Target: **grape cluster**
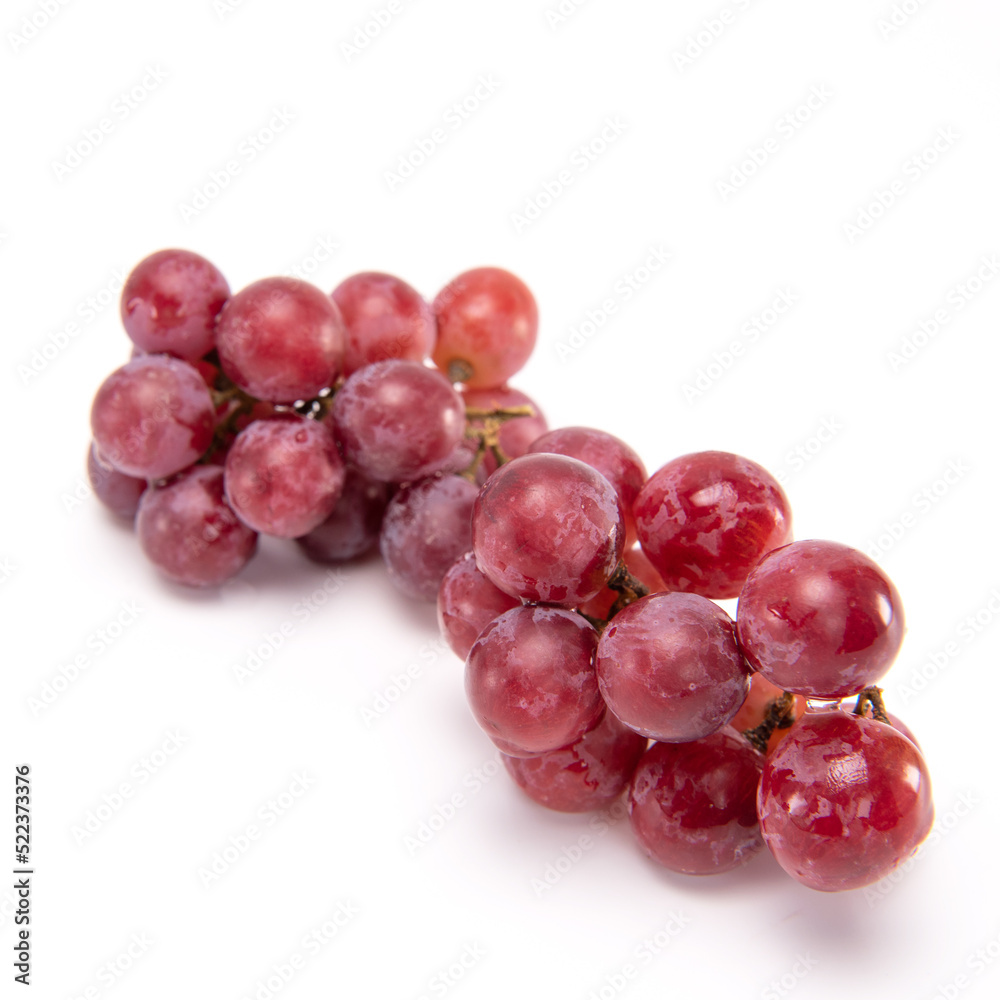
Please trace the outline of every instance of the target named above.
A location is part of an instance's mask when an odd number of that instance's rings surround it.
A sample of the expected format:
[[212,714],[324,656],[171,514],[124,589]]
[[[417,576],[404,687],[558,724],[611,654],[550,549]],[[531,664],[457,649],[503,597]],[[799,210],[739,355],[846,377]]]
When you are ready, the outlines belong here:
[[[929,831],[934,816],[927,766],[911,732],[885,710],[877,683],[891,666],[904,635],[899,593],[880,568],[859,551],[826,540],[793,541],[789,502],[775,478],[749,459],[718,451],[684,455],[649,475],[636,451],[611,434],[583,426],[550,430],[537,404],[506,383],[528,360],[536,340],[539,314],[530,289],[506,270],[481,267],[458,276],[430,303],[393,275],[361,272],[328,294],[294,277],[263,278],[234,294],[213,264],[188,250],[163,250],[141,261],[124,284],[120,311],[134,357],[105,380],[92,404],[89,472],[95,493],[113,512],[133,519],[143,552],[168,579],[190,586],[216,586],[239,572],[255,553],[259,533],[295,540],[308,558],[327,564],[358,558],[378,545],[392,582],[415,600],[436,601],[441,632],[465,664],[465,688],[474,718],[500,751],[511,778],[538,804],[568,813],[606,808],[625,794],[633,832],[646,855],[677,873],[708,874],[734,869],[766,846],[791,877],[820,891],[854,888],[880,880],[911,855]],[[715,602],[738,597],[736,621]]]

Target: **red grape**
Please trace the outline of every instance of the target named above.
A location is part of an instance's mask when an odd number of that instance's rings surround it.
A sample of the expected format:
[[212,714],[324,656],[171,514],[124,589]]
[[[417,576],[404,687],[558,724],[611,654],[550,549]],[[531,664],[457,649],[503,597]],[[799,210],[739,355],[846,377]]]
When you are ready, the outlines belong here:
[[893,584],[871,559],[846,545],[826,541],[810,540],[792,543],[768,554],[750,575],[740,596],[737,619],[740,643],[749,662],[771,682],[783,688],[809,697],[834,699],[857,693],[885,675],[901,645],[905,628],[901,599]]
[[647,747],[647,740],[625,727],[609,711],[600,723],[569,746],[529,758],[503,756],[504,764],[515,781],[533,800],[550,809],[571,813],[584,812],[608,807],[619,797],[629,783],[637,764]]
[[119,471],[138,478],[159,479],[173,475],[195,462],[206,452],[213,440],[214,408],[210,393],[199,373],[186,362],[164,355],[144,355],[134,359],[111,374],[98,389],[91,410],[91,425],[94,439],[103,459]]
[[225,487],[228,500],[241,520],[257,531],[283,538],[299,537],[319,526],[332,512],[343,489],[345,469],[330,430],[319,421],[292,414],[283,414],[253,422],[238,434],[225,459]]
[[437,342],[433,352],[433,362],[455,382],[463,382],[471,388],[490,388],[502,385],[525,364],[535,345],[538,326],[538,310],[533,295],[524,283],[510,272],[494,267],[485,267],[468,271],[453,279],[438,295],[433,305],[437,321]]
[[788,500],[778,482],[758,464],[729,453],[708,451],[682,456],[659,469],[642,488],[633,507],[640,543],[670,589],[699,594],[708,598],[724,599],[737,597],[750,570],[766,552],[791,540],[791,518]]
[[229,286],[222,274],[211,262],[189,250],[165,249],[146,257],[130,273],[123,288],[120,305],[121,319],[126,332],[137,348],[146,353],[167,353],[192,362],[199,359],[214,347],[216,318],[230,294]]
[[388,504],[381,527],[380,550],[391,580],[402,592],[415,599],[429,601],[436,599],[444,575],[458,557],[471,550],[471,511],[479,489],[474,484],[456,475],[447,474],[422,480],[400,489]]
[[388,489],[385,483],[372,479],[353,466],[347,466],[342,493],[329,517],[321,524],[308,533],[296,539],[305,554],[314,561],[324,563],[351,560],[369,551],[377,545],[384,511],[388,502]]
[[363,272],[347,278],[331,294],[342,315],[346,330],[344,374],[348,375],[369,364],[388,359],[405,359],[422,362],[429,356],[433,348],[436,334],[435,317],[430,306],[415,289],[397,277],[379,272]]
[[735,626],[723,610],[707,599],[689,593],[652,594],[629,605],[612,620],[601,636],[597,656],[597,672],[602,695],[615,716],[632,729],[655,740],[677,742],[695,740],[715,732],[732,718],[746,697],[749,687],[749,672],[735,640]]
[[630,826],[648,857],[674,871],[697,875],[717,874],[739,867],[760,851],[763,845],[756,810],[756,796],[764,758],[738,733],[728,726],[700,740],[683,743],[654,743],[641,759],[632,780],[629,795]]
[[624,547],[624,524],[619,502],[612,485],[592,468],[575,459],[560,455],[538,454],[519,457],[499,468],[487,481],[477,499],[473,514],[473,544],[478,567],[499,589],[523,599],[576,607],[600,591],[616,568]]
[[140,501],[136,522],[136,530],[140,544],[148,558],[172,581],[191,586],[210,586],[220,584],[240,571],[256,550],[257,534],[238,519],[224,498],[222,468],[201,465],[165,485],[147,490]]
[[424,477],[448,461],[465,436],[464,406],[458,394],[440,374],[411,361],[387,360],[367,366],[351,375],[334,397],[333,418],[346,458],[374,478],[387,482],[405,482]]
[[796,880],[816,890],[830,891],[858,888],[881,880],[910,856],[930,830],[934,815],[929,776],[923,757],[913,744],[890,726],[840,711],[804,714],[764,765],[757,805],[764,839],[781,866]]
[[87,462],[88,478],[95,495],[105,506],[121,517],[133,519],[141,496],[148,486],[145,479],[129,476],[117,470],[102,459],[95,444],[92,443],[88,451]]
[[240,291],[229,300],[219,316],[216,335],[219,356],[224,373],[238,386],[251,395],[270,402],[288,403],[313,397],[322,389],[332,384],[341,371],[345,340],[343,320],[334,301],[309,283],[290,277],[272,277],[257,281]]
[[438,592],[437,605],[438,621],[442,634],[453,651],[463,659],[467,657],[473,643],[485,627],[495,618],[520,604],[518,600],[498,589],[476,566],[474,554],[470,551],[461,556],[445,573]]
[[466,662],[465,683],[467,696],[476,720],[498,748],[508,755],[527,757],[563,747],[574,742],[598,723],[606,708],[599,694],[593,661],[598,632],[579,615],[566,610],[536,606],[520,606],[503,614],[489,623],[472,646]]

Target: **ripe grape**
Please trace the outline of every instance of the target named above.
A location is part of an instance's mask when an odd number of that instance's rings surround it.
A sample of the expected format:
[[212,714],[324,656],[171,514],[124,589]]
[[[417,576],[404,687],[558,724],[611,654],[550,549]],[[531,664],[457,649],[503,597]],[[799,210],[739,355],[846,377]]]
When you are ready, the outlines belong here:
[[102,459],[96,446],[93,442],[88,450],[87,463],[88,478],[95,495],[105,506],[120,516],[130,519],[134,518],[141,495],[147,488],[147,480],[129,476],[117,470]]
[[612,485],[592,468],[575,459],[557,454],[526,455],[507,463],[490,476],[477,498],[473,514],[473,544],[478,567],[501,590],[523,599],[575,607],[594,596],[604,586],[618,564],[624,545],[624,524],[620,504]]
[[167,353],[192,362],[199,359],[214,347],[216,318],[230,294],[229,286],[221,272],[208,260],[190,251],[177,249],[165,249],[152,254],[141,261],[130,273],[123,287],[120,304],[121,319],[126,332],[137,348],[144,353]]
[[525,364],[535,345],[538,327],[538,309],[532,293],[518,277],[500,268],[485,267],[468,271],[453,279],[438,295],[433,303],[438,332],[433,355],[434,363],[454,382],[462,382],[472,388],[492,388],[502,385]]
[[346,330],[346,344],[343,373],[349,375],[368,364],[389,359],[405,359],[422,362],[431,354],[436,336],[435,317],[430,306],[415,289],[397,277],[379,272],[363,272],[347,278],[330,294],[342,314]]
[[767,555],[750,574],[739,600],[737,617],[740,643],[750,664],[775,685],[808,697],[834,699],[853,694],[878,681],[889,668],[901,645],[905,627],[900,597],[891,581],[871,559],[848,546],[826,541],[811,540],[792,543]]
[[140,544],[147,557],[170,579],[181,584],[200,587],[218,585],[239,572],[256,551],[257,533],[240,521],[225,500],[222,468],[210,466],[198,466],[165,485],[146,490],[140,502],[135,524]]
[[332,414],[345,457],[372,477],[387,482],[408,482],[434,472],[451,457],[465,436],[464,406],[458,394],[440,374],[411,361],[387,360],[370,365],[355,372],[335,395]]
[[669,588],[717,599],[737,598],[750,570],[766,552],[791,540],[791,515],[787,498],[777,481],[758,464],[729,453],[709,451],[682,456],[659,469],[642,488],[633,507],[640,543]]
[[119,471],[136,478],[159,479],[173,475],[199,459],[211,445],[214,425],[214,407],[210,393],[199,373],[186,362],[164,355],[143,355],[132,360],[108,376],[97,392],[91,410],[91,424],[94,440],[103,459]]
[[840,711],[805,713],[764,765],[757,806],[765,842],[785,871],[808,887],[824,891],[858,888],[881,880],[908,858],[930,831],[934,814],[928,770],[919,749],[891,726]]
[[647,747],[647,740],[622,725],[611,712],[606,712],[600,723],[569,746],[529,758],[502,757],[507,770],[518,785],[533,800],[550,809],[571,813],[585,812],[609,807],[620,796],[629,783],[637,764]]
[[563,609],[522,605],[504,613],[487,625],[468,653],[465,675],[466,693],[475,719],[498,748],[508,755],[527,757],[564,747],[574,742],[597,724],[606,709],[599,693],[593,665],[598,633],[583,617]]
[[756,810],[756,796],[764,758],[738,733],[729,726],[697,741],[682,743],[654,743],[640,760],[628,792],[631,827],[647,856],[674,871],[697,875],[717,874],[739,867],[760,851],[763,845]]
[[296,539],[305,554],[314,561],[322,563],[339,562],[355,558],[371,550],[377,545],[384,512],[389,499],[387,485],[366,475],[355,467],[347,465],[343,490],[332,512],[324,522],[306,534]]
[[216,337],[219,356],[224,373],[244,391],[262,400],[283,403],[312,398],[336,379],[342,368],[345,339],[343,320],[335,303],[314,286],[292,277],[271,277],[254,282],[233,296],[226,304],[218,318]]
[[468,655],[473,643],[485,627],[495,618],[520,604],[518,600],[498,589],[476,566],[474,554],[469,550],[451,565],[442,579],[437,598],[437,614],[441,633],[455,653],[464,660]]
[[749,672],[736,642],[734,624],[725,612],[709,600],[692,594],[670,593],[645,596],[622,610],[601,634],[597,656],[597,672],[602,695],[615,716],[635,731],[656,740],[675,742],[696,740],[716,731],[733,717],[749,691]]
[[225,487],[228,501],[242,521],[257,531],[283,538],[298,537],[318,527],[332,512],[343,489],[345,469],[330,430],[319,421],[292,414],[282,414],[253,422],[236,436],[225,460]]
[[435,601],[445,573],[459,557],[471,550],[471,511],[479,489],[474,484],[456,475],[446,474],[418,481],[399,490],[388,504],[381,527],[380,550],[391,580],[402,592],[416,600]]

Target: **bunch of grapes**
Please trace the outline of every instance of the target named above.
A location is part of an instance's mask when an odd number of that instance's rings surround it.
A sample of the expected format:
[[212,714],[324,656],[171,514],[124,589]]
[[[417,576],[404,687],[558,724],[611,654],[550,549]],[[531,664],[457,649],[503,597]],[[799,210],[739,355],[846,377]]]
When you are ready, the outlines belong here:
[[[910,856],[931,829],[933,810],[927,766],[912,733],[885,709],[878,686],[903,642],[904,618],[898,591],[878,566],[857,550],[826,540],[793,541],[788,499],[772,475],[749,459],[718,451],[684,455],[649,476],[636,451],[611,434],[583,426],[549,430],[536,403],[506,383],[527,361],[537,338],[538,308],[523,281],[499,268],[478,268],[458,276],[429,304],[403,280],[381,273],[354,274],[329,295],[297,278],[266,278],[234,294],[213,264],[188,250],[164,250],[141,261],[125,283],[120,310],[134,358],[106,379],[94,399],[89,470],[96,495],[117,514],[133,518],[143,552],[170,580],[192,586],[218,586],[253,558],[259,532],[295,541],[310,559],[328,564],[354,559],[378,546],[394,585],[415,599],[436,601],[442,634],[465,663],[465,686],[472,712],[523,792],[545,807],[572,813],[607,808],[625,794],[636,840],[651,858],[675,872],[707,874],[732,870],[767,846],[789,875],[815,890],[850,889],[877,882]],[[716,601],[739,598],[735,622]]]

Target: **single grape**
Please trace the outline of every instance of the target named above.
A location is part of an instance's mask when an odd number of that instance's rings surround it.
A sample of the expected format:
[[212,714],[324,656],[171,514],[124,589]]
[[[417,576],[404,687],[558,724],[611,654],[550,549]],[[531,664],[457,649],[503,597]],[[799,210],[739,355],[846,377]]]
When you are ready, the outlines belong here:
[[877,565],[864,554],[839,543],[809,540],[792,543],[767,555],[751,573],[740,596],[737,618],[740,643],[750,664],[775,685],[808,697],[834,699],[854,694],[875,683],[889,670],[902,642],[905,626],[901,599],[893,584]]
[[519,457],[499,468],[486,482],[477,499],[473,514],[473,546],[478,567],[499,589],[522,599],[575,607],[597,594],[609,579],[621,557],[624,544],[624,519],[615,490],[602,475],[578,460],[561,455],[539,454]]
[[[922,747],[910,728],[895,714],[887,711],[885,714],[889,721],[888,724],[912,742],[916,748],[922,752]],[[862,714],[867,718],[872,719],[874,716],[872,705],[869,703],[864,705]],[[840,704],[838,709],[849,713],[853,713],[853,705],[848,705]]]
[[[771,683],[761,673],[752,673],[750,680],[750,689],[745,700],[729,723],[740,732],[754,729],[762,724],[772,704],[784,694],[783,689]],[[808,709],[807,699],[799,695],[795,695],[783,719],[787,723],[775,728],[768,740],[767,754],[770,754],[789,732],[791,725]]]
[[697,875],[717,874],[738,868],[759,852],[763,845],[756,810],[756,796],[764,758],[738,732],[728,726],[704,738],[687,743],[654,743],[640,760],[629,789],[630,824],[642,849],[651,859],[676,872]]
[[609,707],[624,724],[645,736],[662,741],[676,742],[696,740],[717,731],[733,717],[749,691],[749,671],[736,643],[734,624],[722,609],[706,599],[693,594],[671,593],[642,597],[618,613],[601,635],[596,662],[601,693]]
[[136,522],[136,531],[143,551],[159,570],[172,580],[185,585],[201,587],[218,585],[239,572],[255,553],[258,534],[240,521],[225,500],[222,468],[198,465],[165,485],[146,490],[140,502]]
[[346,458],[374,478],[387,482],[406,482],[416,480],[437,470],[449,460],[464,437],[464,406],[458,394],[440,374],[413,361],[387,360],[367,366],[351,375],[334,397],[333,418]]
[[468,271],[453,279],[438,295],[433,304],[438,330],[433,356],[434,363],[454,382],[462,382],[472,388],[490,388],[501,386],[525,364],[535,345],[538,327],[538,309],[532,293],[518,277],[500,268],[485,267]]
[[546,452],[565,455],[581,460],[605,476],[617,492],[625,518],[627,544],[629,548],[635,544],[637,537],[632,506],[648,476],[640,456],[623,441],[609,433],[591,428],[574,426],[550,431],[536,438],[527,449],[530,453]]
[[392,582],[406,595],[419,600],[434,601],[446,572],[456,559],[471,549],[471,511],[479,489],[466,479],[448,474],[422,480],[401,488],[388,504],[381,527],[380,550]]
[[811,888],[828,892],[856,888],[884,879],[915,850],[931,829],[934,814],[929,774],[919,749],[891,726],[840,711],[805,713],[764,765],[758,800],[758,809],[764,840],[785,872]]
[[238,434],[225,459],[225,487],[228,500],[240,519],[256,531],[284,538],[298,537],[318,527],[332,512],[343,490],[345,469],[330,430],[319,421],[292,414],[284,414],[253,422]]
[[334,301],[309,283],[290,277],[272,277],[256,281],[231,297],[219,316],[216,334],[218,351],[223,370],[234,383],[250,395],[272,402],[285,403],[311,398],[335,381],[342,368],[345,339],[343,319]]
[[572,744],[599,722],[606,708],[599,694],[593,661],[598,632],[579,615],[563,609],[521,605],[501,615],[488,624],[472,646],[466,662],[465,683],[467,697],[476,720],[497,747],[508,755],[528,757]]
[[433,348],[436,335],[435,317],[430,306],[415,289],[397,277],[379,272],[363,272],[347,278],[330,294],[342,314],[346,330],[344,374],[349,375],[368,364],[389,359],[404,359],[421,362],[428,358]]
[[164,355],[144,355],[134,359],[111,374],[98,389],[91,410],[91,426],[95,443],[103,459],[119,471],[134,477],[154,480],[169,477],[197,461],[208,449],[212,441],[214,422],[214,408],[211,396],[199,373],[186,362]]
[[670,589],[717,599],[737,598],[750,570],[766,552],[791,540],[791,516],[788,500],[778,482],[759,465],[735,454],[710,451],[681,456],[659,469],[642,488],[633,507],[639,541]]
[[[530,397],[516,389],[503,386],[490,389],[465,389],[461,394],[467,409],[477,409],[490,411],[525,406],[530,406],[535,413],[531,416],[517,417],[506,420],[499,426],[499,447],[507,459],[517,458],[527,453],[532,442],[548,430],[547,422],[540,408]],[[488,476],[498,467],[493,453],[487,452],[483,460],[483,467]],[[467,417],[469,428],[481,429],[486,421],[479,417]]]
[[474,555],[470,550],[453,563],[442,579],[437,598],[437,614],[441,633],[455,653],[464,661],[477,637],[492,620],[510,609],[520,606],[520,601],[498,589],[476,566]]
[[[635,546],[626,550],[622,558],[628,571],[652,593],[664,592],[667,588],[662,579],[640,547]],[[598,594],[580,606],[579,610],[590,617],[603,620],[607,618],[609,613],[619,596],[619,592],[606,585]]]
[[606,712],[600,723],[569,746],[529,758],[502,757],[507,771],[522,790],[535,801],[547,808],[562,812],[577,813],[606,808],[618,798],[628,785],[637,765],[647,746],[647,740],[625,727],[610,712]]
[[322,563],[332,563],[350,560],[365,554],[377,545],[384,512],[389,498],[386,484],[371,478],[353,466],[347,466],[342,493],[329,517],[321,525],[295,540],[311,560]]
[[145,479],[132,477],[120,472],[102,459],[96,446],[93,442],[88,450],[87,463],[88,478],[95,495],[105,506],[121,517],[133,519],[141,496],[148,486]]
[[229,286],[221,272],[208,260],[190,251],[178,249],[165,249],[144,258],[130,273],[123,287],[120,304],[121,319],[126,332],[138,349],[146,353],[166,353],[194,362],[214,348],[216,318],[230,295]]

